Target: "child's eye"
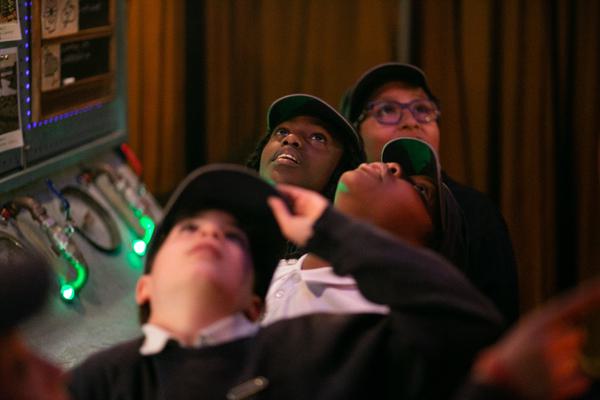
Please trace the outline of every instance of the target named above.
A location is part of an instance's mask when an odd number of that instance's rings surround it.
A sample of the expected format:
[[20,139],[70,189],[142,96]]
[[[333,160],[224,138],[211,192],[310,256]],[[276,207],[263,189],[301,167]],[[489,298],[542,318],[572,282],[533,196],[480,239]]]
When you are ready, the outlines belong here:
[[422,195],[426,195],[427,194],[427,190],[423,185],[415,184],[414,186],[416,190],[420,192]]
[[235,242],[239,244],[244,248],[248,248],[248,241],[246,236],[243,232],[235,230],[224,231],[224,235],[227,240]]
[[327,138],[324,134],[318,133],[314,133],[311,135],[311,139],[322,143],[326,143],[327,142]]
[[290,133],[288,129],[287,128],[279,127],[280,128],[276,128],[273,132],[273,135],[284,137],[288,135]]
[[398,105],[395,104],[391,102],[383,102],[379,104],[374,109],[375,113],[381,116],[390,115],[396,115],[400,112],[399,109]]
[[433,188],[426,185],[420,184],[419,185],[418,183],[413,185],[426,205],[430,208],[433,206],[434,200],[434,193]]
[[181,223],[179,227],[180,231],[189,232],[194,232],[198,230],[198,225],[195,223],[191,221],[187,221],[189,222],[185,222]]

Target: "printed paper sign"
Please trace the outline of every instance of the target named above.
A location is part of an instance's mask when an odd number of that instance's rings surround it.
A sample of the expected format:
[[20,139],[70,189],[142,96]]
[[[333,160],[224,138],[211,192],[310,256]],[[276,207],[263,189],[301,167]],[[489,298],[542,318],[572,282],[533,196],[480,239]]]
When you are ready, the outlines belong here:
[[0,0],[0,42],[15,41],[21,40],[21,33],[19,19],[17,0]]
[[19,94],[18,65],[17,48],[8,48],[6,49],[0,49],[0,152],[23,146],[23,139],[19,115]]
[[41,12],[42,20],[42,38],[50,38],[62,36],[78,32],[79,28],[79,0],[42,0],[42,8]]
[[41,60],[42,68],[42,91],[46,91],[59,88],[61,84],[61,69],[60,48],[60,44],[54,44],[52,45],[46,45],[42,47],[42,56]]

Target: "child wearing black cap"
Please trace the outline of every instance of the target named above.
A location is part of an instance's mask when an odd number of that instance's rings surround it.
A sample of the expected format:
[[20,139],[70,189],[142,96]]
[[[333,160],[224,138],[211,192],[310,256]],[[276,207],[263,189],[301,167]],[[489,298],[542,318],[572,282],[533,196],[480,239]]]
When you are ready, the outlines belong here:
[[[434,250],[461,268],[466,257],[466,249],[463,217],[450,192],[441,181],[441,171],[436,152],[426,142],[411,138],[400,138],[387,143],[381,155],[382,162],[362,164],[357,169],[345,172],[340,179],[334,205],[338,211],[370,223],[414,245]],[[345,313],[369,312],[386,313],[390,310],[385,306],[368,301],[361,293],[352,277],[336,275],[329,263],[311,254],[306,254],[296,260],[285,260],[281,262],[275,272],[267,297],[267,307],[262,322],[265,326],[278,320],[316,312]],[[363,247],[362,243],[354,241],[354,237],[347,237],[348,246]]]
[[[435,152],[439,152],[440,140],[440,128],[438,122],[441,114],[439,102],[429,86],[424,71],[413,65],[393,62],[378,65],[365,72],[343,98],[341,106],[342,112],[352,124],[363,140],[367,161],[378,161],[384,144],[393,139],[404,137],[416,138],[428,142]],[[498,208],[483,194],[452,179],[442,172],[443,180],[464,212],[469,246],[467,263],[464,271],[471,281],[492,300],[510,324],[518,318],[519,310],[518,275],[513,249],[506,225]]]
[[275,100],[267,111],[267,133],[258,143],[256,149],[247,162],[247,166],[258,171],[262,177],[275,182],[291,184],[316,191],[332,200],[339,177],[344,171],[355,168],[364,158],[361,141],[358,135],[342,115],[320,98],[306,94],[291,94]]
[[[180,399],[205,398],[342,399],[375,397],[390,398],[446,398],[458,384],[478,349],[492,341],[499,330],[499,318],[492,307],[456,270],[434,254],[416,249],[360,222],[348,219],[331,208],[326,199],[316,193],[293,187],[282,188],[294,214],[288,210],[279,192],[249,171],[232,166],[209,166],[193,172],[176,191],[167,206],[165,215],[150,245],[145,274],[139,281],[136,298],[140,305],[146,305],[144,336],[94,355],[72,372],[71,389],[74,399]],[[280,227],[288,240],[331,262],[336,273],[353,275],[367,299],[390,307],[390,314],[330,315],[312,315],[286,320],[261,329],[254,322],[257,306],[265,293],[279,256],[274,245],[283,242]],[[360,248],[346,244],[348,236],[364,245]],[[267,205],[267,198],[279,220],[279,225]]]

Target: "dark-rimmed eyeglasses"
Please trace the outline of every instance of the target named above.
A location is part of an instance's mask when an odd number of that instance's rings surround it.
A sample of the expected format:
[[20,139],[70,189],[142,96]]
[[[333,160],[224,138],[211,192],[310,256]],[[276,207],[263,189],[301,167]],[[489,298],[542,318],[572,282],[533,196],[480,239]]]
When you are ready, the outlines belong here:
[[437,120],[441,114],[437,106],[433,101],[425,99],[417,99],[407,103],[401,103],[389,100],[381,100],[368,103],[365,109],[358,118],[358,122],[362,122],[368,115],[372,116],[380,123],[386,125],[394,125],[399,123],[402,119],[404,114],[404,110],[408,110],[417,122],[422,123],[429,123]]

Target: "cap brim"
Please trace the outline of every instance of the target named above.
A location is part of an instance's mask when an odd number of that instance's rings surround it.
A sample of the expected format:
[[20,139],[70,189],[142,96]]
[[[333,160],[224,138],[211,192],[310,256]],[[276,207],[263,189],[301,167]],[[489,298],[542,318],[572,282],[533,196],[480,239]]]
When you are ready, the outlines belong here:
[[280,98],[273,102],[269,108],[267,115],[267,121],[268,131],[271,132],[278,125],[294,117],[303,115],[316,117],[333,128],[336,132],[330,132],[335,136],[343,141],[350,141],[353,145],[360,146],[360,140],[357,133],[349,122],[334,108],[324,101],[314,96],[306,94],[292,94]]
[[441,188],[441,169],[437,155],[431,146],[427,143],[421,140],[414,138],[397,138],[385,144],[382,150],[381,157],[382,162],[397,162],[402,168],[403,175],[408,176],[420,175],[430,177],[436,188],[436,199],[435,212],[437,216],[437,222],[441,224],[440,229],[444,230],[445,226],[444,209],[442,202],[444,197]]
[[[51,282],[51,266],[39,255],[31,253],[31,249],[15,248],[10,251],[10,258],[4,258],[0,264],[0,332],[11,329],[35,313],[46,301]],[[0,239],[15,243],[13,238],[2,233]]]
[[386,63],[373,67],[362,75],[356,83],[350,95],[350,100],[345,102],[348,109],[344,110],[344,114],[350,122],[355,122],[361,113],[367,101],[372,95],[375,90],[387,82],[396,81],[406,82],[417,87],[421,87],[431,99],[435,98],[429,88],[425,74],[422,70],[415,66],[409,64],[393,63]]

